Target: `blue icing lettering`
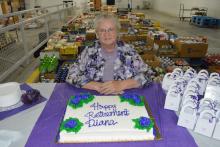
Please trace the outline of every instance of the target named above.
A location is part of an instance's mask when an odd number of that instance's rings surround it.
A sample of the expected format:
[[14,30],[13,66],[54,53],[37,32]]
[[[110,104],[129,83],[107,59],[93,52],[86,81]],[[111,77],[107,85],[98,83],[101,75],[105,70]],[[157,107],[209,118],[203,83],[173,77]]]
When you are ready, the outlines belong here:
[[88,117],[88,119],[94,118],[94,113],[95,112],[91,111],[87,113],[83,116]]
[[94,111],[97,110],[101,110],[108,111],[117,109],[116,105],[103,105],[99,104],[99,102],[95,103],[94,102],[91,106],[90,104],[91,109],[92,107]]
[[[113,105],[105,105],[101,104],[98,102],[97,102],[90,105],[91,111],[88,112],[83,116],[87,118],[87,121],[84,123],[88,125],[88,127],[108,126],[113,126],[117,124],[118,124],[118,122],[112,118],[109,117],[125,117],[130,115],[129,110],[127,109],[121,110],[117,110],[117,106],[115,104]],[[108,118],[110,119],[107,119]]]
[[99,111],[96,113],[94,111],[90,111],[84,115],[84,116],[88,118],[88,119],[89,120],[84,123],[88,125],[88,127],[108,126],[113,126],[117,124],[118,124],[118,122],[112,119],[106,120],[102,120],[101,118],[115,117],[125,117],[129,115],[129,110],[127,109],[122,110],[124,111],[120,111],[114,110],[116,111],[111,111],[107,112]]
[[115,110],[116,111],[111,111],[107,112],[99,111],[96,113],[94,111],[90,111],[83,116],[87,117],[88,119],[97,118],[106,117],[110,117],[114,116],[119,117],[128,116],[130,114],[128,109],[124,109],[123,111],[119,111]]
[[91,119],[86,122],[84,123],[89,125],[88,126],[88,127],[92,127],[105,126],[113,126],[117,124],[118,122],[115,121],[111,119],[112,120],[101,120],[95,119]]

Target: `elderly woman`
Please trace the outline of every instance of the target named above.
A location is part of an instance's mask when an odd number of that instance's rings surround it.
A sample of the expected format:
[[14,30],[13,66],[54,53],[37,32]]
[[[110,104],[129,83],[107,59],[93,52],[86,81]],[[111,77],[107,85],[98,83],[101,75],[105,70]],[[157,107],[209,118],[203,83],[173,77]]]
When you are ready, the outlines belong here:
[[123,92],[123,90],[133,88],[137,88],[145,85],[149,85],[151,81],[147,73],[148,69],[147,65],[143,62],[141,58],[134,49],[129,46],[129,45],[117,40],[120,27],[118,20],[112,15],[107,14],[103,14],[95,18],[95,27],[96,35],[99,41],[96,41],[94,46],[86,48],[81,54],[78,58],[77,62],[70,68],[66,81],[69,83],[73,84],[77,87],[81,87],[86,89],[95,90],[102,94],[119,94]]

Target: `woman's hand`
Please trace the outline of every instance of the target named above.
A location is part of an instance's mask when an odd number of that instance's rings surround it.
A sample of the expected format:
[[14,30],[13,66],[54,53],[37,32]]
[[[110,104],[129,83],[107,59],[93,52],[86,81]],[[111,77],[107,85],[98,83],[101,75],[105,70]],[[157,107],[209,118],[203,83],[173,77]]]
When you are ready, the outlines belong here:
[[81,88],[83,88],[91,90],[94,90],[100,93],[101,93],[101,87],[103,83],[99,82],[96,82],[92,81],[86,84]]
[[109,94],[121,94],[123,90],[123,88],[122,81],[109,81],[107,82],[106,82],[102,84],[100,89],[100,93],[108,95]]
[[102,83],[100,82],[96,82],[92,81],[84,85],[82,88],[93,90],[95,90],[100,93],[106,95],[112,94],[115,95],[122,94],[123,92],[123,90],[132,88],[136,88],[140,86],[139,82],[136,82],[138,81],[131,79],[127,79],[129,80],[117,81],[110,81]]
[[123,92],[123,90],[127,89],[136,88],[140,87],[140,83],[137,81],[133,79],[127,79],[129,80],[117,81],[109,81],[102,84],[99,92],[103,94],[107,94],[105,95],[112,94],[122,94]]

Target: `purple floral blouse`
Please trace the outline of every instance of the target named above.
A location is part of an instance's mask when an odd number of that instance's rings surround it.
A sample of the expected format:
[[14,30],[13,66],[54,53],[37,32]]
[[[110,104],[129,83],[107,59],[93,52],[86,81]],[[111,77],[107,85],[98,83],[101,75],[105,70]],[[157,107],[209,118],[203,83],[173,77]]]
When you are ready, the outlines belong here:
[[[101,46],[100,44],[97,40],[94,45],[89,47],[85,48],[78,58],[76,62],[70,67],[68,75],[66,79],[67,83],[73,84],[77,87],[81,87],[90,81],[103,82],[103,77],[105,61],[101,53]],[[152,80],[148,74],[148,70],[149,70],[148,66],[144,63],[138,53],[130,46],[118,40],[117,45],[117,57],[115,61],[114,62],[114,74],[113,76],[114,80],[119,80],[134,79],[138,81],[142,86],[150,84]]]

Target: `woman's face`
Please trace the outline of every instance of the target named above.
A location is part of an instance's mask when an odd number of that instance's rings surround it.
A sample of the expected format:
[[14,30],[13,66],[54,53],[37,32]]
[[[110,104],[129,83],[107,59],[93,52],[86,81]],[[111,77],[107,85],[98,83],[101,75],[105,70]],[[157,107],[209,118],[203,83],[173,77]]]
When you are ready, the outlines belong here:
[[114,23],[111,19],[106,19],[102,21],[101,21],[98,28],[97,29],[97,33],[99,40],[101,44],[101,45],[108,46],[115,45],[117,37],[117,32],[116,27]]

